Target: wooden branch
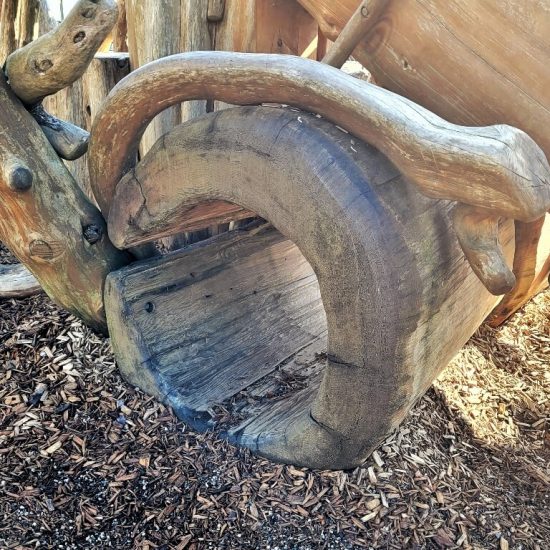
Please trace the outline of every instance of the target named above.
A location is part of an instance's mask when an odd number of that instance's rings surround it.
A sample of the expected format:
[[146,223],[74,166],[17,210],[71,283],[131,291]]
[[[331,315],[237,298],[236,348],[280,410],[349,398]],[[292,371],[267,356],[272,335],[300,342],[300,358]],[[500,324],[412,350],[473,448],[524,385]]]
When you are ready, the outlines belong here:
[[322,62],[337,68],[341,68],[345,61],[350,57],[360,41],[364,39],[380,18],[388,4],[388,0],[363,0],[339,35],[336,41],[323,58]]
[[90,134],[85,130],[71,123],[56,118],[46,112],[41,103],[33,106],[29,111],[41,127],[48,140],[58,155],[63,159],[71,161],[75,160],[83,156],[87,152]]
[[134,72],[118,85],[106,101],[93,127],[89,159],[91,185],[100,208],[107,215],[118,180],[132,168],[142,133],[152,118],[168,106],[190,99],[208,97],[236,104],[252,104],[272,102],[294,105],[320,114],[380,150],[427,196],[460,202],[489,210],[492,215],[528,221],[538,218],[550,208],[550,167],[541,149],[521,130],[504,125],[475,128],[457,126],[404,98],[373,85],[359,81],[331,67],[298,57],[217,52],[193,52],[169,57],[150,64]]
[[462,249],[472,268],[478,277],[492,294],[501,295],[512,290],[517,282],[514,274],[510,269],[507,264],[498,239],[500,216],[494,215],[489,211],[463,204],[458,204],[453,211],[453,225]]
[[116,26],[113,30],[113,48],[114,52],[128,52],[127,35],[127,25],[126,4],[126,0],[117,0],[118,5],[119,9],[119,15]]
[[59,27],[53,31],[40,37],[23,48],[10,55],[6,63],[6,72],[11,87],[19,98],[26,104],[33,104],[54,93],[68,86],[81,77],[97,50],[116,22],[118,15],[117,5],[114,0],[80,0]]
[[535,281],[537,273],[537,259],[539,248],[539,242],[546,217],[544,216],[534,221],[527,223],[515,221],[515,233],[516,251],[513,263],[513,271],[517,282],[512,291],[504,297],[492,313],[488,322],[493,327],[498,326],[524,305],[539,289]]
[[103,285],[107,274],[131,261],[129,256],[115,249],[107,237],[105,220],[97,209],[89,202],[47,140],[43,132],[27,110],[11,91],[0,70],[0,133],[2,140],[0,151],[0,239],[33,274],[50,297],[60,305],[98,329],[106,329],[103,305]]
[[42,288],[35,278],[22,264],[8,265],[4,265],[0,264],[0,298],[21,298],[37,294],[42,292]]

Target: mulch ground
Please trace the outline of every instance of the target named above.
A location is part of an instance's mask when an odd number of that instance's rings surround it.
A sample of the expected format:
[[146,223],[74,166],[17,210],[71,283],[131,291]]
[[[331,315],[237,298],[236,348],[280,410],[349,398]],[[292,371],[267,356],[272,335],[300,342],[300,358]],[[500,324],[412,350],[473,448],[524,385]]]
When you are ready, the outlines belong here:
[[361,468],[344,472],[313,471],[274,464],[231,446],[210,434],[196,434],[175,418],[172,411],[125,383],[117,372],[108,340],[96,335],[43,296],[0,302],[0,548],[286,549],[419,548],[550,549],[550,435],[550,291],[540,295],[506,325],[496,330],[482,327],[413,410],[405,422]]

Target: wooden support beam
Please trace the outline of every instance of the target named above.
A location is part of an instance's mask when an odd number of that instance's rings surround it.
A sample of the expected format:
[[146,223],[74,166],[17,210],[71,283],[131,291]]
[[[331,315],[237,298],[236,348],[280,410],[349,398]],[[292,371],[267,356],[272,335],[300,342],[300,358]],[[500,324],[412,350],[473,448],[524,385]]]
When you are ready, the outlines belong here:
[[103,286],[106,275],[130,261],[129,255],[115,249],[107,238],[105,221],[101,214],[87,199],[50,145],[40,127],[7,85],[4,75],[0,71],[0,133],[2,140],[0,151],[0,239],[31,272],[53,300],[98,330],[106,330],[103,306]]
[[361,40],[365,38],[370,30],[374,27],[382,15],[388,4],[388,0],[363,0],[358,7],[346,25],[342,30],[334,43],[323,58],[322,62],[337,68],[341,68],[346,61],[352,54]]
[[11,88],[24,103],[32,105],[40,101],[45,97],[71,85],[75,81],[80,78],[93,58],[95,53],[116,22],[119,13],[115,0],[80,0],[58,28],[45,35],[41,36],[23,48],[16,51],[8,57],[5,69]]

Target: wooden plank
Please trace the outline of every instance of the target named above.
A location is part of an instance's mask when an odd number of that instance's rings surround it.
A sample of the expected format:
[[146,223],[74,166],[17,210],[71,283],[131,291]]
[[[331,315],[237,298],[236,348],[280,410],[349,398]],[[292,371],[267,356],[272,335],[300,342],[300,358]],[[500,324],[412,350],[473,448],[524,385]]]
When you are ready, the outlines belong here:
[[[129,378],[147,371],[154,372],[158,389],[169,388],[169,403],[190,418],[202,417],[215,405],[223,402],[268,374],[300,350],[326,333],[326,321],[315,274],[295,245],[272,228],[250,234],[242,231],[215,239],[210,244],[194,246],[154,261],[138,264],[110,275],[106,290],[112,339],[122,371]],[[117,350],[128,349],[135,334],[139,334],[137,349],[130,360]]]
[[[235,396],[230,403],[224,403],[224,407],[228,414],[228,421],[221,420],[216,424],[216,428],[232,441],[248,446],[255,440],[266,424],[280,424],[273,419],[283,411],[288,411],[293,408],[293,403],[303,403],[300,412],[311,406],[312,397],[319,387],[326,364],[327,334],[322,335],[268,375],[255,384],[247,388]],[[288,422],[288,416],[282,415]]]

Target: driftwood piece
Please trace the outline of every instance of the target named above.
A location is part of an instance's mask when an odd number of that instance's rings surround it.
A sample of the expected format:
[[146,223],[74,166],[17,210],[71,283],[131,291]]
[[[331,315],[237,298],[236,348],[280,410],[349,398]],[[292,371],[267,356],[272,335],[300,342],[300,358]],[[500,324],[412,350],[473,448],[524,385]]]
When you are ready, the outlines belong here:
[[0,264],[0,298],[21,298],[37,294],[42,292],[42,288],[33,275],[21,264],[9,265],[4,265]]
[[81,157],[87,152],[89,140],[89,132],[75,125],[52,116],[45,111],[41,103],[37,103],[29,111],[41,127],[48,140],[56,152],[62,159],[71,161],[76,160]]
[[342,66],[351,55],[361,40],[365,38],[370,30],[374,27],[381,17],[385,9],[388,5],[388,0],[363,0],[359,5],[344,28],[343,28],[334,44],[323,58],[322,62],[337,68],[341,68]]
[[116,22],[119,13],[115,0],[80,0],[58,28],[45,35],[41,36],[31,43],[10,55],[7,60],[5,70],[11,87],[15,93],[24,103],[32,105],[68,86],[81,77],[97,50]]
[[[501,247],[498,240],[500,216],[491,214],[488,210],[482,209],[464,204],[458,204],[453,211],[453,225],[463,251],[474,271],[490,292],[495,295],[501,295],[513,289],[516,283],[516,278],[500,251]],[[518,248],[518,255],[522,252]]]
[[97,329],[106,329],[103,305],[103,285],[106,275],[129,261],[129,257],[112,246],[106,234],[106,224],[101,214],[86,198],[48,142],[41,129],[7,85],[4,76],[0,74],[0,133],[3,137],[0,146],[0,239],[33,274],[52,299]]
[[[491,215],[530,221],[544,214],[550,207],[550,168],[543,152],[524,132],[508,126],[473,128],[456,126],[415,104],[390,92],[348,76],[333,68],[303,59],[287,56],[198,52],[173,56],[151,64],[135,72],[117,86],[107,101],[93,128],[90,150],[90,173],[92,189],[102,211],[107,214],[118,181],[132,166],[143,131],[154,116],[170,105],[203,96],[239,104],[275,102],[298,106],[320,114],[381,150],[427,196],[461,202],[490,211]],[[113,152],[108,144],[115,140],[118,146]],[[493,254],[503,256],[497,248]]]
[[[209,200],[223,200],[238,204],[266,218],[299,248],[317,276],[328,326],[328,360],[323,380],[313,401],[274,402],[267,402],[266,416],[273,406],[277,417],[264,417],[232,434],[234,439],[273,459],[316,467],[345,468],[357,466],[427,388],[437,374],[477,328],[497,300],[485,290],[464,259],[447,214],[453,205],[421,196],[382,154],[316,116],[287,109],[247,107],[214,113],[181,125],[166,135],[118,186],[109,221],[110,232],[120,245],[148,241],[182,230],[190,208]],[[243,375],[242,384],[250,383],[255,369],[232,370],[231,364],[242,366],[246,354],[223,354],[226,347],[206,336],[195,321],[210,317],[227,331],[241,322],[238,308],[252,302],[257,319],[282,314],[286,299],[260,287],[262,276],[296,269],[294,283],[299,286],[308,277],[288,243],[284,255],[290,259],[285,263],[277,253],[270,264],[271,245],[259,246],[236,237],[235,245],[222,241],[123,269],[109,277],[106,303],[117,360],[131,382],[162,398],[184,417],[204,422],[208,402],[228,397],[214,380],[230,381],[231,389],[238,392],[237,375]],[[294,336],[300,324],[291,322],[296,310],[288,306],[289,321],[273,331],[258,322],[248,323],[246,347],[267,346],[259,356],[273,358],[278,346]],[[499,235],[508,261],[513,251],[513,222],[503,222]],[[237,269],[250,252],[258,269]],[[202,357],[211,368],[204,370],[192,357]],[[192,366],[201,374],[193,387]],[[319,327],[310,332],[313,341],[320,335]],[[261,374],[276,365],[277,357]],[[256,287],[262,307],[255,302]]]

